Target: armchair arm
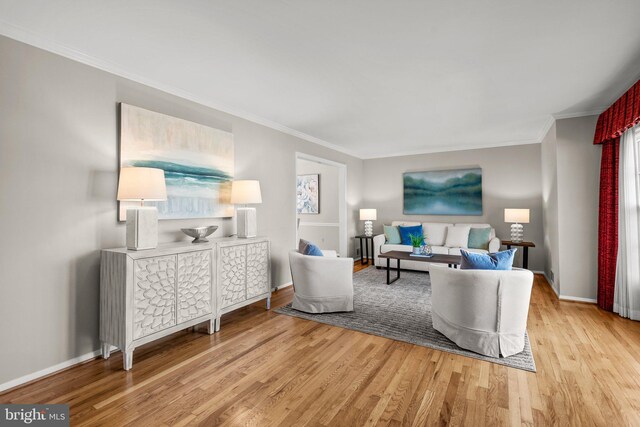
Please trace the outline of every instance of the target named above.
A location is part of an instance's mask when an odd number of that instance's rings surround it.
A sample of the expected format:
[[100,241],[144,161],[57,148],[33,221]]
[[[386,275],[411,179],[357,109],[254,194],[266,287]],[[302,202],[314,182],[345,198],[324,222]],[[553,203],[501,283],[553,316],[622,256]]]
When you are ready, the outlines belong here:
[[338,257],[337,252],[334,250],[327,250],[321,249],[322,252],[324,257],[334,257],[332,258]]
[[494,253],[499,251],[501,246],[501,240],[497,237],[493,237],[489,242],[489,244],[488,249],[489,253]]
[[382,234],[374,236],[373,241],[373,253],[374,265],[378,265],[378,259],[381,252],[381,246],[386,242],[386,238],[384,234]]

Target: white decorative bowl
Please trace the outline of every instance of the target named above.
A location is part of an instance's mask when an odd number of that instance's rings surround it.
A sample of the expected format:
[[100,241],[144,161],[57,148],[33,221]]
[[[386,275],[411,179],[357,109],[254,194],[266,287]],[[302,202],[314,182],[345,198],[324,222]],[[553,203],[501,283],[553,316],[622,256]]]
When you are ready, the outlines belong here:
[[181,228],[181,231],[187,235],[194,238],[193,243],[199,243],[208,242],[206,237],[212,234],[217,230],[218,226],[204,226],[206,227]]

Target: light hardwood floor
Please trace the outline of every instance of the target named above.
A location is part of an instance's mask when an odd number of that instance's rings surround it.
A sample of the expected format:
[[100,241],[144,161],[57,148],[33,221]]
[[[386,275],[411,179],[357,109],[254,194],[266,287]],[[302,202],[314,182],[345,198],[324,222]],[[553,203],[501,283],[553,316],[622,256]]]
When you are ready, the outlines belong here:
[[[120,352],[107,361],[96,359],[0,395],[0,403],[69,403],[72,425],[138,425],[142,426],[183,425],[330,425],[347,426],[372,425],[523,425],[640,425],[640,323],[626,320],[588,304],[558,301],[542,275],[535,278],[528,328],[538,372],[531,373],[469,358],[265,311],[263,304],[254,304],[223,317],[222,330],[214,335],[181,332],[136,350],[133,371],[123,372]],[[274,294],[273,307],[289,303],[293,289],[286,288]]]

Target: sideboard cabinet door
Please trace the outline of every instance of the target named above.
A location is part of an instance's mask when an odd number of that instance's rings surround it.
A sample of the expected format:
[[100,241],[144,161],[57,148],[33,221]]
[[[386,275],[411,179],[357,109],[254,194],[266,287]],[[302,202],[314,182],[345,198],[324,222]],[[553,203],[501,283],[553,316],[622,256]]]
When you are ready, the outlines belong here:
[[223,309],[246,300],[246,245],[241,245],[225,246],[220,248],[219,272],[220,278],[220,308]]
[[202,316],[212,313],[211,265],[211,251],[202,251],[182,253],[178,254],[178,270],[177,301],[178,307],[177,318],[177,322],[180,323]]
[[176,301],[176,255],[139,259],[134,262],[134,308],[133,331],[134,339],[138,339],[170,327],[176,325],[176,315],[175,311]]
[[265,241],[261,242],[247,244],[247,299],[252,298],[270,291],[269,275],[269,243]]

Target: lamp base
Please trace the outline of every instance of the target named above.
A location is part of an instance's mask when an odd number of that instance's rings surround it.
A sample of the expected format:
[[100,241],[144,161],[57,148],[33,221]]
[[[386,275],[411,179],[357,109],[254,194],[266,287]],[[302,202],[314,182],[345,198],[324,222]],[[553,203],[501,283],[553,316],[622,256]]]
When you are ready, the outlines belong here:
[[237,209],[237,238],[251,238],[257,236],[257,218],[256,209],[252,207],[241,207]]
[[523,240],[523,225],[518,223],[515,223],[511,225],[511,240],[514,242],[522,242]]
[[127,209],[126,214],[126,241],[127,249],[132,250],[143,250],[156,248],[158,243],[158,213],[156,207],[137,207],[139,208]]
[[373,235],[373,222],[370,220],[366,220],[364,223],[364,234],[369,237]]

